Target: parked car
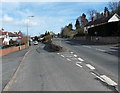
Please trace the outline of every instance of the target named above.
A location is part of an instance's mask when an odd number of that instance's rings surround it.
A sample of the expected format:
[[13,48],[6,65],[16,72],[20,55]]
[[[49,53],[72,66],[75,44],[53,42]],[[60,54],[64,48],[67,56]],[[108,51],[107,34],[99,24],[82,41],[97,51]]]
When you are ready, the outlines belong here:
[[34,45],[38,45],[38,41],[34,41],[33,43]]

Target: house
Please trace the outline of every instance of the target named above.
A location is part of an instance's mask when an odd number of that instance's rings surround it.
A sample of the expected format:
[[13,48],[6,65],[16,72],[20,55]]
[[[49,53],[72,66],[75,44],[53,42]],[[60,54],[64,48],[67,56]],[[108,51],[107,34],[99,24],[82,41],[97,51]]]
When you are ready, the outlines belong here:
[[5,45],[9,45],[9,41],[11,40],[16,41],[18,38],[19,37],[18,32],[13,32],[15,33],[9,32],[4,31],[4,29],[1,29],[0,32],[0,43]]
[[86,26],[85,24],[84,31],[86,33],[87,33],[92,36],[107,36],[118,35],[116,34],[120,33],[119,28],[120,20],[120,16],[115,13],[114,15],[106,16],[95,20],[94,18],[92,21],[90,21]]

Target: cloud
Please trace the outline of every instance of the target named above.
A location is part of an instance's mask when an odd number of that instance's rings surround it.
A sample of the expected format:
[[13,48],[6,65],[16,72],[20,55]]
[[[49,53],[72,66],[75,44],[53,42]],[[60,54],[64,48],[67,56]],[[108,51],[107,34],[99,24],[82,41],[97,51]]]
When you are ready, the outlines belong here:
[[6,15],[3,16],[3,18],[1,18],[2,22],[8,23],[13,21],[14,19],[6,14]]
[[[0,0],[3,2],[110,2],[112,0],[25,0],[27,1],[23,0]],[[114,0],[114,2],[118,2],[120,0]]]

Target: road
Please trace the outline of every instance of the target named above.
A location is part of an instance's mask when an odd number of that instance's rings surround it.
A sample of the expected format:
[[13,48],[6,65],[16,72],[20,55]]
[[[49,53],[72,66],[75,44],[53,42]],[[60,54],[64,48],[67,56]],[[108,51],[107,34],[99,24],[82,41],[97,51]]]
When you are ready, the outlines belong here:
[[[112,91],[112,89],[113,88],[106,86],[106,84],[100,81],[92,74],[90,69],[89,68],[84,66],[84,61],[83,59],[79,57],[77,57],[83,55],[78,55],[77,52],[70,52],[75,50],[73,50],[64,52],[57,53],[59,52],[48,52],[45,48],[44,50],[45,45],[40,43],[39,45],[33,46],[30,48],[28,53],[24,56],[23,60],[17,70],[15,74],[11,80],[8,85],[5,89],[5,91]],[[63,40],[62,42],[64,42]]]
[[71,40],[66,40],[62,39],[61,42],[62,44],[71,50],[72,50],[78,54],[78,55],[84,59],[86,64],[91,64],[100,72],[98,73],[104,74],[108,76],[118,83],[118,59],[120,56],[119,51],[118,53],[119,49],[116,45],[106,45],[98,44],[94,43],[86,42]]

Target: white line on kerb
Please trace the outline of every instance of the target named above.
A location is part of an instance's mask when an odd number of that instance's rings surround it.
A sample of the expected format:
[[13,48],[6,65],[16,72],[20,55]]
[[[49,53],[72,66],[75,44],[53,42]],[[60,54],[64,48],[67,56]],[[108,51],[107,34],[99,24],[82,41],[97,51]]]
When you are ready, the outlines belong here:
[[82,67],[77,61],[76,65],[82,68]]
[[96,68],[92,66],[93,65],[87,64],[86,65],[87,67],[93,70]]
[[68,61],[72,61],[68,58],[67,59]]
[[64,55],[61,55],[61,57],[64,57]]
[[81,58],[78,58],[78,60],[83,61],[85,61]]

